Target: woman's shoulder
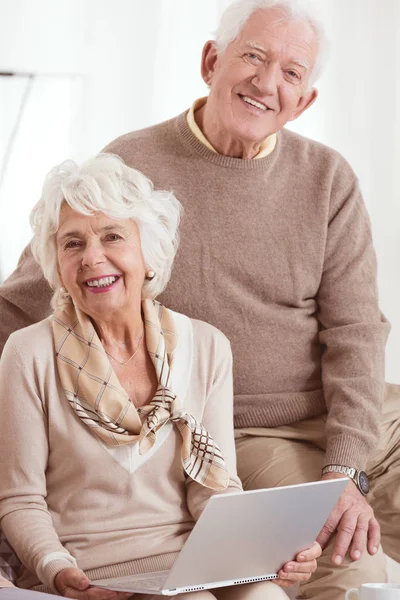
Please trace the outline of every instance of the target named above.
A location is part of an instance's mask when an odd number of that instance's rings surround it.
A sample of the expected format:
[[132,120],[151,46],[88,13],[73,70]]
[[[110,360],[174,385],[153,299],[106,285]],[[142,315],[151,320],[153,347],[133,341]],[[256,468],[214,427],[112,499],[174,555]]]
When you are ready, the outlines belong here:
[[197,341],[203,343],[207,345],[215,345],[223,349],[230,351],[230,343],[228,339],[223,332],[214,326],[204,321],[195,319],[189,319],[192,323],[194,334]]
[[191,318],[175,311],[171,311],[173,315],[178,335],[181,339],[190,332],[194,346],[199,351],[209,354],[219,353],[231,355],[231,351],[230,342],[223,332],[214,326],[204,321]]
[[50,319],[49,317],[39,322],[13,332],[9,337],[4,348],[3,354],[6,355],[10,351],[18,354],[24,362],[29,361],[33,358],[43,357],[52,353],[53,343]]

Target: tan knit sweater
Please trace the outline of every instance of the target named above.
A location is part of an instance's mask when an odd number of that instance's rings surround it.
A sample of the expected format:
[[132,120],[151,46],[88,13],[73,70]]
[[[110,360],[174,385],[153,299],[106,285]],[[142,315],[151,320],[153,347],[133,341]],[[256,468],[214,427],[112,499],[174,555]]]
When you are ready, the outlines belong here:
[[[0,365],[0,524],[7,538],[24,564],[18,586],[28,588],[39,586],[39,578],[45,585],[35,589],[47,591],[52,589],[54,577],[63,568],[72,566],[69,556],[93,579],[168,569],[172,563],[213,491],[185,478],[181,458],[182,435],[174,425],[167,425],[158,433],[156,446],[144,456],[138,454],[136,444],[108,450],[72,410],[61,386],[56,365],[50,321],[48,319],[13,334],[6,345]],[[221,332],[203,322],[186,319],[190,326],[189,333],[177,323],[178,341],[172,373],[178,383],[173,389],[187,410],[203,423],[222,450],[231,478],[226,492],[241,490],[237,475],[233,430],[232,362],[229,342]],[[42,560],[52,558],[46,566]]]
[[[184,206],[185,212],[181,228],[181,243],[171,279],[163,299],[167,306],[211,323],[223,331],[231,341],[234,358],[235,420],[236,427],[277,426],[328,412],[326,463],[337,463],[362,468],[377,439],[384,375],[384,347],[389,325],[381,319],[378,306],[375,259],[369,222],[356,177],[344,159],[335,151],[286,130],[279,133],[275,150],[268,156],[258,160],[244,160],[218,155],[207,148],[191,133],[184,115],[147,129],[124,135],[105,149],[120,155],[128,164],[141,170],[160,188],[173,190]],[[47,314],[50,294],[29,257],[25,255],[19,268],[0,292],[3,340],[7,332]]]

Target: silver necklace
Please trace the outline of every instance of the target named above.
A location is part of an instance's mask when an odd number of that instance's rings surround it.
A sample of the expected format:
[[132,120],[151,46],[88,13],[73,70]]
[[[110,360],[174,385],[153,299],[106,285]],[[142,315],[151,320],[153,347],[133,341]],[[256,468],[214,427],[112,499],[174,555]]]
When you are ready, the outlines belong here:
[[129,357],[127,361],[123,362],[117,359],[112,355],[104,349],[104,350],[108,356],[114,360],[115,362],[121,366],[125,366],[134,358],[138,351],[142,340],[144,335],[144,329],[139,340],[136,348],[133,354]]

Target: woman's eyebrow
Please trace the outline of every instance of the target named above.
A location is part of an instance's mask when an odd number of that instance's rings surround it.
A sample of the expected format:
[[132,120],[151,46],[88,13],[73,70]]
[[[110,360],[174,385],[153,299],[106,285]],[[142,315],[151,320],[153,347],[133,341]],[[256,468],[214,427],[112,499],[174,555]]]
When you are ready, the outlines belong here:
[[61,235],[58,235],[57,233],[57,238],[61,241],[70,237],[80,237],[78,236],[82,233],[76,230],[74,231],[70,231],[66,232]]
[[[100,228],[99,230],[100,232],[117,231],[126,232],[126,227],[120,224],[116,224],[114,225],[108,225]],[[82,232],[78,230],[71,230],[73,231],[68,231],[57,237],[61,241],[70,237],[78,237],[82,235]]]
[[126,227],[125,227],[121,224],[115,224],[111,225],[108,225],[101,228],[100,227],[100,231],[105,231],[103,232],[110,231],[120,231],[124,232],[126,231]]

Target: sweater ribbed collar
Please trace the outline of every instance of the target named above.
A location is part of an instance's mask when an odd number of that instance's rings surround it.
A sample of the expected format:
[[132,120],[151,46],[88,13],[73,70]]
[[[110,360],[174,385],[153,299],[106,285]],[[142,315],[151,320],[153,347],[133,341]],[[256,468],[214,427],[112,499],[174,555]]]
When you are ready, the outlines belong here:
[[178,135],[183,143],[193,151],[209,162],[222,167],[241,170],[263,170],[269,168],[276,160],[280,152],[281,138],[281,133],[277,132],[277,141],[274,150],[268,156],[256,160],[252,159],[243,159],[221,155],[207,148],[194,134],[191,130],[187,122],[187,116],[188,110],[177,117],[174,121],[176,125]]

